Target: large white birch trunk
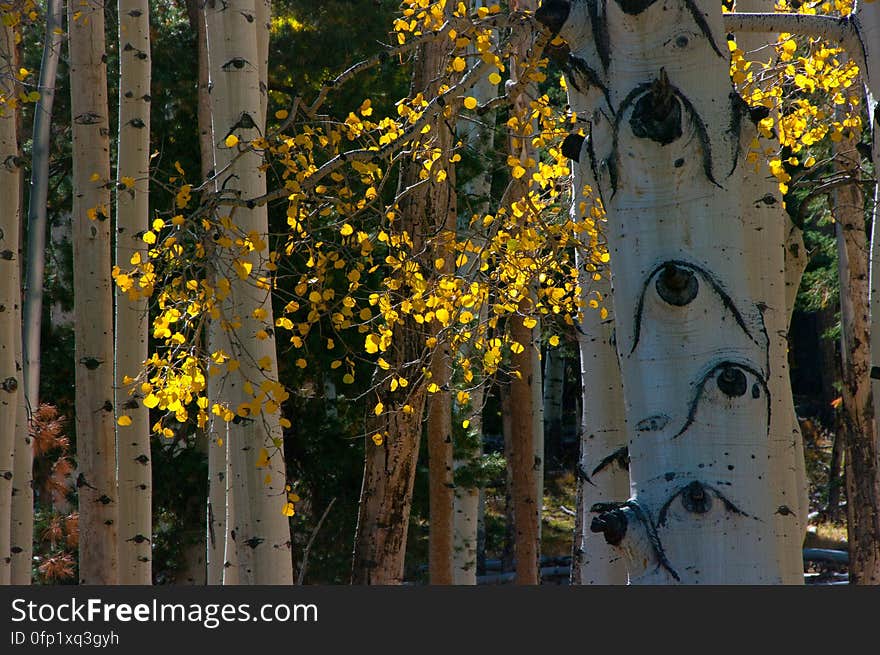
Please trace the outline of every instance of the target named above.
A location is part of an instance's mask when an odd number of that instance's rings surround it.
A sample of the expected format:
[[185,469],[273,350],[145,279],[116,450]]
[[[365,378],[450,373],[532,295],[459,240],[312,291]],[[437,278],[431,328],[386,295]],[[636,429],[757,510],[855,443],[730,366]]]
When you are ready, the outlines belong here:
[[[116,415],[130,417],[131,425],[117,424],[118,470],[120,527],[120,584],[148,585],[152,583],[152,464],[150,454],[150,421],[148,408],[133,397],[134,382],[125,382],[136,377],[148,355],[148,311],[146,298],[132,298],[117,285],[115,347]],[[150,96],[151,60],[149,25],[149,8],[147,0],[119,0],[119,130],[117,180],[116,265],[127,266],[135,252],[143,262],[148,260],[147,248],[140,236],[149,229]]]
[[785,579],[775,527],[770,457],[771,377],[779,368],[747,263],[752,239],[741,206],[744,189],[742,147],[755,133],[731,84],[720,6],[675,0],[615,1],[601,6],[584,1],[547,3],[539,19],[560,28],[575,55],[584,61],[608,99],[588,116],[590,136],[579,164],[590,169],[608,214],[608,238],[612,264],[617,347],[624,384],[632,496],[621,503],[602,507],[591,525],[625,556],[631,583],[777,583]]
[[[211,321],[212,344],[218,343],[219,331],[225,331],[222,321],[239,324],[235,338],[228,339],[229,353],[241,365],[237,372],[227,375],[221,384],[219,400],[228,404],[239,420],[228,425],[232,487],[235,509],[233,522],[239,565],[239,581],[243,584],[293,584],[289,522],[284,514],[286,477],[282,433],[277,412],[240,412],[242,405],[255,402],[248,386],[258,390],[265,379],[276,380],[278,372],[274,338],[258,339],[254,335],[265,326],[274,326],[266,261],[268,218],[266,207],[240,208],[231,214],[225,233],[233,240],[256,232],[264,246],[233,253],[218,251],[216,279],[228,278],[231,292],[220,304],[221,321]],[[206,7],[207,34],[211,88],[214,158],[218,171],[224,170],[217,181],[220,187],[245,199],[265,194],[266,184],[261,155],[252,150],[239,155],[239,144],[230,146],[227,137],[234,136],[243,145],[265,134],[266,91],[265,78],[268,36],[259,32],[267,31],[268,10],[251,0],[210,3]],[[240,271],[250,268],[248,275],[238,275],[233,262],[237,258]],[[265,317],[257,320],[254,315],[255,309]]]
[[[20,212],[20,160],[17,137],[18,111],[4,102],[0,107],[0,200],[3,204],[0,213],[0,585],[8,585],[12,578],[12,508],[13,488],[19,485],[14,476],[13,461],[16,446],[16,425],[18,408],[24,389],[21,373],[21,308],[19,234]],[[0,26],[0,66],[7,70],[14,70],[15,58],[14,28],[4,25]],[[0,76],[0,99],[13,102],[17,96],[14,77],[7,75]]]
[[78,483],[80,519],[79,560],[80,583],[85,584],[114,584],[118,582],[118,513],[114,419],[113,340],[113,296],[110,271],[110,155],[103,3],[90,1],[68,6],[71,100],[73,130],[73,238],[74,264],[77,458],[81,477]]

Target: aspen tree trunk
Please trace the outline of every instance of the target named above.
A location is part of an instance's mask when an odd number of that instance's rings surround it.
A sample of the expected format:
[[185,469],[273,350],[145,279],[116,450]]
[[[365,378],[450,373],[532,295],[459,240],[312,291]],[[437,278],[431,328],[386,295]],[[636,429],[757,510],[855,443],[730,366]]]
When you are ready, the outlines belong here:
[[565,390],[564,379],[566,364],[566,359],[559,351],[549,347],[544,356],[543,396],[542,401],[544,415],[543,419],[544,425],[545,448],[548,458],[558,466],[562,450],[563,409],[563,395]]
[[12,578],[13,584],[30,584],[33,548],[33,494],[32,483],[33,450],[27,424],[27,407],[35,408],[39,406],[40,349],[47,222],[47,196],[48,192],[51,126],[58,64],[62,47],[62,28],[64,8],[61,0],[48,0],[44,41],[38,89],[40,97],[35,106],[34,117],[32,155],[32,168],[28,208],[27,251],[23,311],[22,330],[23,347],[24,409],[25,415],[20,429],[16,430],[16,448],[13,501],[13,569]]
[[[407,536],[414,481],[426,401],[426,384],[421,384],[408,393],[406,402],[412,410],[408,413],[397,410],[384,412],[374,420],[365,441],[365,462],[353,556],[352,584],[399,584],[403,581]],[[447,181],[438,181],[437,172],[448,170],[451,135],[442,118],[433,122],[430,134],[437,135],[437,146],[445,153],[434,164],[429,181],[420,183],[421,162],[409,160],[402,165],[398,190],[410,189],[399,205],[400,211],[393,228],[409,234],[412,239],[414,254],[425,250],[426,236],[445,230],[454,236],[455,222],[454,187]],[[452,531],[452,488],[438,489],[441,480],[452,482],[451,433],[438,430],[429,437],[429,459],[440,466],[430,478],[432,537],[437,547],[442,542],[444,578],[451,581]],[[391,350],[385,358],[406,379],[417,379],[426,335],[413,320],[407,319],[395,328]],[[445,69],[446,43],[429,42],[418,48],[412,76],[411,93],[424,92],[426,97],[432,97],[437,91],[439,78]],[[378,391],[378,399],[386,408],[395,407],[395,399],[385,385]],[[430,271],[434,266],[433,261],[424,262],[424,269]],[[444,416],[451,413],[451,406],[441,410]],[[439,527],[433,526],[437,510]],[[433,507],[442,498],[443,507]],[[431,564],[439,560],[436,553]]]
[[[212,480],[216,473],[211,467],[210,449],[212,441],[207,428],[196,431],[195,447],[208,461],[207,501],[205,508],[205,524],[196,526],[193,534],[202,533],[185,550],[183,557],[182,578],[186,584],[203,585],[211,578],[211,584],[221,584],[223,571],[222,547],[224,542],[216,539],[216,531],[210,524],[214,510],[212,506]],[[196,36],[198,77],[197,92],[197,119],[198,125],[201,179],[205,181],[213,169],[213,152],[210,101],[208,90],[209,77],[204,6],[196,0],[187,0],[186,6],[190,27]],[[219,506],[226,501],[224,492]],[[215,568],[209,576],[208,567]],[[222,512],[225,518],[225,508]]]
[[[116,380],[116,414],[131,417],[131,425],[117,424],[118,472],[120,525],[120,584],[147,585],[152,584],[152,475],[149,409],[132,397],[135,378],[148,355],[148,311],[146,298],[134,300],[116,286],[115,376]],[[150,98],[151,60],[149,25],[149,8],[147,0],[119,0],[119,131],[117,175],[116,262],[125,267],[136,252],[143,262],[148,258],[146,245],[140,237],[149,227]]]
[[103,4],[89,1],[68,7],[71,101],[73,124],[73,236],[74,262],[77,460],[82,477],[78,483],[80,516],[79,569],[81,584],[118,584],[118,512],[114,421],[113,338],[113,296],[110,271],[110,156]]
[[[6,102],[13,101],[17,95],[14,76],[6,73],[0,79],[0,128],[0,196],[4,206],[0,214],[0,585],[9,585],[12,578],[12,508],[13,488],[19,484],[14,478],[13,461],[16,445],[16,424],[18,407],[24,392],[20,369],[21,330],[19,227],[21,215],[20,208],[20,158],[18,146],[17,126],[18,112]],[[15,37],[13,28],[2,24],[0,28],[0,66],[7,71],[15,69]]]
[[[510,338],[522,345],[524,349],[510,357],[513,368],[519,374],[510,381],[510,401],[512,440],[511,466],[515,538],[516,584],[539,584],[540,528],[543,481],[543,454],[543,439],[537,439],[535,396],[540,401],[541,395],[532,390],[534,385],[541,389],[540,367],[532,351],[539,347],[536,340],[537,331],[526,326],[523,321],[532,309],[531,297],[524,297],[519,300],[518,313],[510,319]],[[510,86],[518,82],[522,73],[517,64],[524,65],[531,42],[529,34],[522,34],[513,46],[515,54],[510,64]],[[523,89],[511,99],[513,112],[522,120],[530,120],[530,84]],[[509,145],[510,155],[524,161],[535,155],[528,138],[511,137]],[[520,0],[512,4],[513,11],[534,11],[538,4],[533,0]],[[527,191],[525,185],[519,183],[511,198],[521,198]]]
[[[577,474],[577,502],[573,545],[571,584],[626,584],[627,574],[623,559],[601,536],[590,530],[592,506],[626,497],[629,493],[628,454],[622,380],[615,342],[613,298],[610,280],[610,265],[577,253],[583,317],[578,335],[582,389],[582,412],[580,430],[580,450]],[[572,213],[578,220],[588,222],[591,246],[599,246],[599,231],[605,229],[598,187],[590,169],[579,164],[585,139],[576,132],[567,137],[563,146],[572,160]],[[576,114],[578,126],[587,125],[585,117],[603,98],[600,88],[590,81],[580,59],[571,53],[563,51],[570,109]],[[604,320],[601,311],[603,306],[608,313]]]
[[592,280],[592,272],[582,271],[582,288],[593,301],[599,293],[610,313],[604,321],[598,309],[586,305],[578,339],[580,348],[583,403],[580,436],[580,455],[578,467],[578,499],[572,563],[572,584],[607,585],[624,585],[627,580],[623,559],[602,537],[589,529],[592,517],[589,510],[597,503],[613,502],[629,495],[628,455],[624,414],[623,391],[614,339],[614,322],[611,304],[610,282],[606,271],[598,281]]
[[[837,188],[833,196],[832,213],[834,217],[838,249],[840,293],[843,410],[841,414],[846,470],[848,542],[850,546],[850,583],[855,584],[880,584],[880,519],[874,493],[877,473],[875,424],[870,379],[870,332],[868,268],[868,246],[865,231],[864,195],[858,182]],[[860,176],[860,157],[850,141],[834,143],[838,171],[850,172],[857,181]],[[865,467],[865,452],[875,454],[873,466]]]
[[[780,375],[753,275],[746,269],[754,240],[741,207],[745,193],[742,149],[756,134],[731,83],[720,6],[671,0],[607,3],[599,13],[593,3],[556,1],[545,3],[538,19],[561,32],[607,96],[607,104],[596,106],[589,117],[591,137],[578,165],[591,171],[608,214],[618,349],[624,385],[631,480],[631,498],[598,508],[591,527],[625,556],[631,583],[777,583],[786,578],[775,524],[771,472],[771,375]],[[783,251],[776,251],[779,298],[775,308],[784,308]]]
[[[880,198],[880,182],[874,189],[874,206],[870,252],[870,274],[871,368],[874,428],[873,442],[869,444],[863,439],[851,464],[854,476],[860,486],[857,498],[865,500],[872,498],[875,511],[880,495],[880,475],[878,471],[878,439],[880,428],[876,423],[880,418],[880,374],[875,374],[877,363],[880,359],[880,274],[877,269],[880,264],[880,235],[878,202]],[[867,46],[863,78],[866,89],[868,115],[873,136],[873,160],[875,171],[880,163],[880,113],[878,105],[880,98],[880,53],[873,44],[880,43],[880,5],[873,3],[858,2],[857,13],[862,44]],[[877,543],[863,543],[859,541],[857,546],[865,555],[858,557],[859,570],[851,571],[851,576],[855,571],[855,582],[876,584],[880,575],[877,552]],[[876,510],[869,530],[875,535],[880,534],[880,518]]]
[[[217,252],[215,280],[228,279],[230,294],[220,300],[221,320],[213,320],[210,325],[212,349],[219,339],[228,343],[227,353],[240,364],[237,372],[227,374],[221,384],[219,400],[227,404],[239,419],[228,424],[228,442],[235,512],[231,529],[235,531],[240,584],[293,584],[289,522],[284,514],[286,478],[282,432],[277,412],[257,411],[255,406],[270,398],[258,395],[261,382],[276,380],[278,372],[274,338],[258,339],[254,335],[265,326],[274,326],[270,293],[271,281],[266,265],[268,221],[267,207],[238,208],[227,217],[219,217],[223,232],[232,240],[254,233],[263,241],[251,250]],[[258,33],[268,30],[268,14],[262,17],[253,0],[216,2],[206,5],[207,37],[210,75],[214,155],[215,165],[224,171],[217,185],[245,199],[264,194],[266,187],[265,174],[259,169],[263,158],[253,149],[239,156],[239,148],[265,134],[265,56],[260,45],[269,38]],[[231,334],[231,324],[239,325]]]
[[[765,291],[772,294],[779,294],[773,286],[777,271],[773,270],[776,254],[766,247],[778,248],[780,238],[784,239],[785,265],[785,310],[778,310],[776,306],[781,302],[778,295],[762,300],[768,307],[765,314],[768,333],[772,342],[771,360],[778,362],[775,375],[770,380],[771,397],[778,403],[771,413],[771,448],[775,450],[771,460],[771,476],[780,482],[774,489],[776,507],[788,507],[792,513],[777,512],[773,515],[777,531],[781,536],[779,557],[785,559],[785,582],[800,583],[803,572],[803,560],[799,549],[805,534],[808,506],[808,487],[802,439],[791,399],[788,366],[788,343],[786,337],[790,324],[795,300],[807,259],[800,229],[793,224],[788,214],[782,208],[775,184],[767,179],[763,163],[746,171],[746,186],[765,187],[770,196],[755,193],[744,196],[742,208],[744,215],[754,216],[751,225],[755,239],[753,247],[749,248],[752,260],[748,267],[754,270],[757,288],[770,282]],[[777,37],[765,34],[744,33],[735,35],[738,47],[743,50],[746,59],[754,61],[768,58],[768,49],[759,49]],[[737,0],[736,7],[737,12],[772,11],[773,3],[769,0]],[[752,202],[760,197],[772,197],[777,203]],[[755,257],[763,258],[764,265],[759,265]],[[794,477],[789,472],[792,465],[796,468]],[[780,226],[785,231],[784,237],[779,232]]]
[[[460,120],[457,124],[458,135],[471,157],[478,162],[479,171],[463,184],[460,205],[458,230],[462,238],[470,238],[475,248],[483,245],[483,237],[474,231],[480,225],[479,221],[471,225],[471,217],[484,215],[488,212],[491,195],[491,154],[493,150],[496,113],[491,111],[472,121]],[[464,484],[456,478],[455,483],[454,514],[453,567],[454,583],[458,585],[475,585],[478,565],[480,533],[480,512],[484,497],[482,488]],[[468,435],[462,444],[455,444],[454,470],[458,473],[477,466],[482,456],[483,429],[482,410],[485,400],[485,387],[478,372],[472,372],[477,380],[463,380],[462,387],[470,390],[468,403],[455,414],[470,421]],[[496,95],[497,86],[483,78],[472,88],[472,95],[482,104]],[[481,261],[474,255],[469,253],[469,259],[459,270],[459,276],[468,281],[475,279]],[[481,323],[487,319],[488,307],[482,303],[477,319]],[[484,0],[475,0],[472,5],[473,10],[485,5]],[[477,50],[471,47],[472,54]]]

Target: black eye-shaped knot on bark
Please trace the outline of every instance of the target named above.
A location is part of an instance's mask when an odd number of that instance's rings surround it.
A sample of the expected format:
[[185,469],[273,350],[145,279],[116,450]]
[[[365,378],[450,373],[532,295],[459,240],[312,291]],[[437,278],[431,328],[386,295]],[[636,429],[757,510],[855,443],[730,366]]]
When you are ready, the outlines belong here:
[[640,138],[648,138],[662,145],[668,145],[682,136],[682,108],[668,79],[665,69],[661,69],[659,76],[651,85],[650,91],[637,100],[629,121],[634,134]]
[[680,307],[689,304],[696,298],[699,288],[697,277],[693,271],[677,265],[673,262],[667,262],[664,266],[662,271],[657,277],[655,284],[656,289],[661,298],[669,304]]
[[592,519],[590,528],[593,533],[603,533],[606,541],[610,545],[615,546],[621,543],[626,534],[628,525],[627,519],[623,510],[618,508],[600,514]]
[[661,508],[658,517],[657,525],[661,527],[667,523],[669,509],[676,498],[680,497],[682,505],[687,512],[698,514],[708,513],[712,509],[713,503],[712,496],[718,499],[728,513],[748,518],[755,518],[740,509],[717,488],[700,481],[692,481],[676,490],[667,500]]
[[536,20],[545,26],[554,34],[560,31],[568,17],[572,6],[568,0],[545,0],[535,13]]
[[726,395],[730,397],[738,397],[743,396],[746,392],[748,387],[747,378],[741,369],[736,366],[732,365],[726,367],[721,370],[716,380],[719,389]]
[[569,134],[563,141],[561,147],[561,153],[567,158],[574,161],[579,162],[581,149],[586,137],[578,134]]
[[708,513],[712,506],[712,500],[710,495],[704,487],[699,481],[692,481],[681,493],[682,505],[688,512],[700,514]]

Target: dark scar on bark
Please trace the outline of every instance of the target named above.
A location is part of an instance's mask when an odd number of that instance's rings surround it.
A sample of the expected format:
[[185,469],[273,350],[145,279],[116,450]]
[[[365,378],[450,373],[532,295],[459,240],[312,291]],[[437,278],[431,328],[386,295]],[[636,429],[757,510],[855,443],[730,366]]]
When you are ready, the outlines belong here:
[[[681,104],[695,129],[701,146],[703,166],[707,179],[719,188],[724,188],[714,178],[711,147],[708,134],[708,129],[691,102],[678,88],[670,84],[669,91]],[[615,167],[619,158],[619,151],[618,147],[620,123],[626,110],[644,95],[653,92],[655,83],[659,80],[640,84],[629,93],[616,110],[612,133],[613,144],[611,157],[609,161],[609,170],[611,166],[610,161],[614,159]],[[612,196],[617,192],[616,174],[612,182]],[[665,71],[661,70],[661,75],[665,76]]]
[[595,483],[591,479],[585,468],[579,462],[576,468],[576,472],[577,478],[595,487]]
[[[722,502],[726,511],[745,517],[750,517],[750,515],[741,510],[720,491],[715,487],[700,481],[693,481],[679,487],[667,500],[661,508],[658,517],[658,526],[665,526],[668,516],[668,509],[679,495],[684,500],[686,494],[694,495],[697,490],[704,494],[706,489]],[[711,500],[704,511],[687,509],[693,513],[706,513],[711,507]]]
[[709,26],[706,21],[705,17],[694,2],[694,0],[685,0],[685,4],[695,21],[697,25],[706,37],[713,49],[720,57],[724,58],[726,55],[719,48],[716,42]]
[[609,36],[605,19],[607,14],[606,9],[606,0],[587,0],[587,7],[593,39],[599,58],[605,70],[608,69],[610,62],[610,45]]
[[[580,92],[586,92],[581,86],[585,83],[587,87],[592,86],[598,88],[602,93],[610,110],[612,106],[609,92],[607,87],[602,81],[596,71],[587,64],[585,60],[573,54],[568,57],[567,65],[571,71],[570,80],[575,89]],[[581,84],[578,83],[578,77],[580,77]]]
[[625,470],[629,470],[629,455],[627,446],[624,446],[617,449],[601,460],[597,466],[592,471],[591,475],[595,476],[596,475],[610,465],[616,462],[621,469]]
[[617,4],[624,13],[635,16],[640,14],[654,4],[657,0],[616,0]]
[[566,136],[561,145],[561,154],[565,157],[576,162],[580,162],[580,153],[586,137],[576,133]]
[[706,270],[700,266],[693,263],[681,260],[669,260],[658,265],[646,276],[636,308],[634,319],[634,342],[628,355],[632,355],[639,343],[641,330],[641,325],[645,299],[649,285],[658,272],[671,265],[693,270],[706,282],[721,300],[723,305],[733,316],[736,322],[749,338],[757,345],[761,345],[753,335],[746,324],[742,315],[719,281]]
[[640,96],[635,102],[629,121],[630,126],[634,135],[640,138],[648,138],[662,145],[667,145],[681,138],[683,133],[681,116],[682,108],[681,103],[676,101],[673,88],[670,84],[665,69],[661,68],[659,75],[651,84],[650,91]]
[[754,375],[765,392],[767,408],[767,433],[769,434],[771,419],[771,398],[768,386],[761,373],[747,364],[725,360],[717,364],[704,375],[698,384],[690,404],[687,418],[682,428],[674,435],[670,438],[676,439],[689,429],[695,420],[698,405],[701,398],[707,382],[712,379],[719,370],[730,367],[738,368],[746,371]]
[[[663,567],[675,580],[680,582],[679,576],[667,558],[655,526],[648,512],[642,508],[636,500],[629,500],[622,503],[597,503],[592,506],[590,511],[601,515],[593,519],[591,526],[591,532],[604,532],[601,523],[602,515],[617,511],[625,522],[625,516],[619,511],[624,508],[628,508],[632,510],[636,517],[644,526],[655,556],[658,562],[657,568]],[[626,525],[624,521],[623,534],[625,535]],[[601,519],[598,523],[596,519]]]
[[[591,134],[587,139],[586,143],[587,147],[587,152],[590,163],[590,168],[593,174],[594,179],[599,180],[598,166],[594,148],[593,147],[593,140]],[[596,185],[597,187],[596,191],[598,192],[600,201],[605,205],[602,189],[602,185]]]
[[566,0],[545,0],[535,13],[535,19],[546,27],[554,34],[560,31],[568,17],[571,9],[571,3]]

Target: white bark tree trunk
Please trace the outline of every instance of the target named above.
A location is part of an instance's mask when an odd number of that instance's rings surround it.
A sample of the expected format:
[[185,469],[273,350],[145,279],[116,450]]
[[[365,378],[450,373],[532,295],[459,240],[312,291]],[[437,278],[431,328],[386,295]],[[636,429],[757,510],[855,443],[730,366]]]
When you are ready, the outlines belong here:
[[15,481],[13,499],[13,584],[30,584],[31,578],[33,543],[33,490],[31,486],[32,477],[33,451],[27,425],[27,407],[35,409],[39,406],[40,349],[47,222],[46,208],[49,178],[50,138],[57,72],[62,46],[62,28],[64,9],[61,0],[47,0],[46,24],[38,90],[41,95],[35,106],[34,115],[31,179],[28,212],[28,234],[22,328],[25,415],[16,434]]
[[114,584],[118,582],[118,513],[114,419],[113,340],[113,298],[110,269],[110,163],[106,65],[103,3],[89,1],[68,7],[71,101],[73,129],[73,234],[74,264],[77,458],[81,477],[78,482],[80,520],[79,561],[80,583],[85,584]]
[[[778,583],[785,578],[774,521],[773,486],[781,481],[771,479],[771,412],[779,402],[771,396],[771,375],[782,378],[752,276],[747,269],[752,239],[741,205],[745,193],[742,148],[755,133],[732,86],[720,7],[707,3],[618,0],[599,7],[586,1],[568,3],[546,2],[538,19],[561,30],[575,55],[583,60],[607,98],[588,115],[590,139],[579,163],[593,174],[608,215],[608,239],[613,271],[616,340],[624,383],[632,495],[628,500],[603,507],[590,526],[625,555],[631,583]],[[784,292],[782,252],[778,252],[778,288]]]
[[[628,578],[624,561],[602,536],[591,531],[591,508],[597,504],[613,502],[629,495],[628,452],[622,379],[615,341],[615,326],[609,264],[603,264],[578,252],[577,264],[583,304],[583,316],[578,334],[582,387],[582,412],[580,430],[580,450],[577,474],[577,499],[571,577],[572,584],[625,584]],[[591,245],[598,246],[604,211],[599,200],[597,183],[590,168],[579,163],[585,139],[576,132],[565,139],[564,152],[575,160],[572,165],[572,213],[578,220],[592,223]],[[582,60],[563,50],[569,105],[578,118],[578,125],[585,125],[584,117],[604,98],[601,89],[591,82]],[[601,307],[609,313],[602,318]]]
[[[491,198],[491,154],[493,149],[496,112],[491,111],[473,121],[459,119],[457,126],[458,136],[472,159],[477,161],[478,172],[463,184],[459,200],[459,238],[470,238],[476,247],[483,243],[482,235],[473,233],[470,220],[474,215],[483,216],[488,212]],[[453,572],[455,585],[475,585],[479,553],[480,508],[483,501],[482,488],[465,485],[456,480],[454,502]],[[466,443],[455,445],[454,471],[477,467],[482,456],[483,429],[482,410],[485,399],[485,388],[478,372],[474,372],[475,380],[462,382],[462,388],[471,389],[466,407],[458,407],[457,418],[470,420]],[[482,79],[472,88],[472,95],[481,103],[489,101],[497,93],[497,86],[486,79]],[[473,279],[477,272],[479,259],[473,256],[459,270],[459,275],[467,280]],[[481,305],[477,320],[481,322],[486,320],[488,307]],[[474,10],[487,4],[483,0],[474,0],[471,6]],[[471,45],[470,54],[476,53],[476,48]]]
[[[150,454],[150,411],[132,395],[136,384],[125,379],[135,379],[148,355],[148,310],[146,298],[132,298],[116,286],[115,368],[117,417],[127,416],[132,420],[129,425],[117,424],[118,470],[120,526],[120,584],[148,585],[152,583],[152,464]],[[117,176],[116,265],[126,266],[136,252],[142,262],[148,259],[147,248],[140,235],[149,229],[150,96],[151,58],[149,23],[149,8],[147,0],[119,0],[119,133]]]
[[[233,212],[223,230],[232,240],[256,232],[264,246],[238,252],[218,252],[216,278],[227,277],[231,291],[220,303],[221,320],[241,325],[228,341],[230,355],[241,364],[237,372],[228,374],[222,382],[219,400],[228,404],[239,420],[228,425],[229,448],[235,511],[233,524],[239,564],[239,581],[243,584],[293,584],[289,522],[284,515],[286,479],[282,433],[277,412],[243,411],[242,405],[256,402],[248,386],[258,390],[263,379],[276,380],[278,372],[274,338],[258,339],[254,335],[265,326],[274,326],[266,261],[268,215],[265,205]],[[239,155],[239,147],[265,134],[266,90],[265,82],[268,9],[253,0],[218,2],[206,6],[207,33],[211,87],[214,159],[218,170],[224,170],[218,181],[219,187],[247,199],[266,193],[265,174],[259,169],[263,158],[253,150]],[[211,321],[212,345],[224,330],[221,321]],[[236,273],[236,260],[240,271],[250,269],[244,277]]]
[[[0,115],[0,197],[4,206],[0,214],[0,585],[9,585],[12,578],[12,510],[13,489],[20,484],[14,477],[13,463],[16,446],[16,425],[18,408],[25,389],[21,374],[21,310],[19,228],[21,216],[20,205],[20,159],[17,131],[18,112],[11,106],[4,103]],[[15,70],[15,47],[14,29],[4,24],[0,28],[0,66],[7,70]],[[9,74],[0,76],[0,99],[12,101],[17,97],[15,78]]]

